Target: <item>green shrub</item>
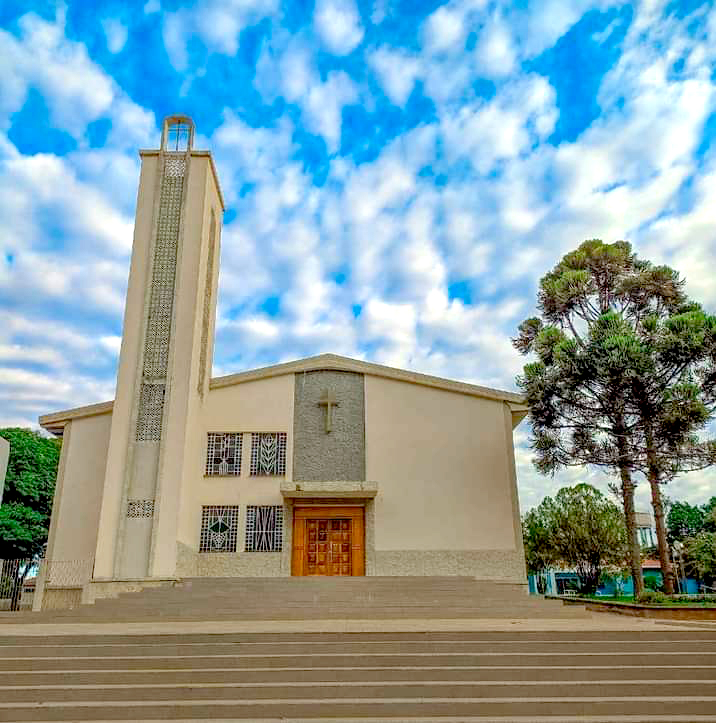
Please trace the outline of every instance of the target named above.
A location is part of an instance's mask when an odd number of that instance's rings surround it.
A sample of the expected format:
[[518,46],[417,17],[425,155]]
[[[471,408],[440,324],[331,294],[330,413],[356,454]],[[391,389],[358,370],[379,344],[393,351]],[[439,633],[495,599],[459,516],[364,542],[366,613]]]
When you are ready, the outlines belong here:
[[647,590],[638,599],[638,603],[649,604],[689,603],[700,604],[716,604],[716,595],[701,594],[699,595],[687,595],[679,594],[670,596],[657,591]]
[[648,604],[661,604],[670,602],[670,597],[661,592],[654,590],[645,590],[638,599],[638,602]]
[[709,603],[716,604],[716,595],[712,594],[704,594],[688,595],[678,594],[670,597],[671,601],[678,602]]

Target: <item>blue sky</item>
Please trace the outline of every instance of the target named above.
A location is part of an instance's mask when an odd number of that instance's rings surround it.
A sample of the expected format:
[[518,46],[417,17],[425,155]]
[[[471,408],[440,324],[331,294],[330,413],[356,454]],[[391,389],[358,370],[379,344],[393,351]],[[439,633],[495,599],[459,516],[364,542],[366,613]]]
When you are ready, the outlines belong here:
[[[193,4],[165,0],[61,3],[5,0],[0,12],[0,425],[33,425],[44,412],[113,398],[138,178],[138,147],[157,147],[162,116],[188,112],[198,125],[196,146],[213,150],[228,208],[223,229],[215,375],[328,351],[511,390],[523,362],[509,343],[519,321],[533,313],[538,279],[566,252],[586,238],[630,239],[642,256],[680,269],[694,298],[716,311],[713,265],[716,258],[716,12],[711,3],[541,0],[537,2],[344,0],[199,0]],[[601,474],[573,469],[552,479],[538,476],[531,467],[526,424],[516,432],[521,501],[525,508],[562,485],[582,480],[606,486]],[[716,473],[689,474],[671,486],[672,496],[704,502],[716,487]],[[638,490],[640,506],[649,505],[644,484]]]

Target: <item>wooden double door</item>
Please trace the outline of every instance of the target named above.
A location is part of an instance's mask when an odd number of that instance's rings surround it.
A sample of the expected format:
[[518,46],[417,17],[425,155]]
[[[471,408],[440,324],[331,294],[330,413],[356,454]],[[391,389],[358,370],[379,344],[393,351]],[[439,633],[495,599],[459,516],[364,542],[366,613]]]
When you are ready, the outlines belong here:
[[312,506],[310,507],[294,507],[292,563],[292,574],[298,576],[357,576],[364,575],[364,508],[360,506]]

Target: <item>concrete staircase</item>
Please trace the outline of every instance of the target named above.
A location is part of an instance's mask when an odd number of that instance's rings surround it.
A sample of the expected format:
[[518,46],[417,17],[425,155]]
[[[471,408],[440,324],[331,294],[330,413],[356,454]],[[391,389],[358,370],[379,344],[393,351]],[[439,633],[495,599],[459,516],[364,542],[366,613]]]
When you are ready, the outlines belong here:
[[466,577],[356,577],[302,578],[193,578],[174,584],[96,601],[94,605],[66,611],[50,611],[23,618],[34,621],[99,621],[126,622],[159,619],[165,621],[238,620],[382,619],[410,618],[429,619],[482,618],[583,618],[586,614],[581,606],[564,606],[558,601],[529,597],[521,585],[480,581]]
[[716,633],[694,632],[628,632],[476,633],[417,633],[106,635],[64,636],[60,639],[20,637],[0,639],[0,720],[7,721],[291,720],[452,721],[644,721],[716,721]]
[[[0,721],[324,721],[499,721],[503,723],[600,721],[716,723],[716,629],[668,626],[585,612],[581,607],[528,598],[519,586],[483,583],[465,578],[221,579],[195,579],[106,601],[76,610],[17,614],[0,625]],[[295,632],[299,630],[348,629],[350,619],[379,632]],[[395,632],[411,619],[414,632]]]

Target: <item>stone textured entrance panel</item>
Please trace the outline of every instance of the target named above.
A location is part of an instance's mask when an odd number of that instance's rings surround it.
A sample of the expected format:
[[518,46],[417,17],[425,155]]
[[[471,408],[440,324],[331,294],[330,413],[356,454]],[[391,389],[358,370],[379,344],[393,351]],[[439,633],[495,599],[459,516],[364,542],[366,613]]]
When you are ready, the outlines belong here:
[[[294,412],[293,479],[296,482],[307,481],[365,481],[364,375],[352,372],[322,370],[296,374]],[[331,432],[326,432],[326,406],[319,403],[327,392],[335,397],[338,405],[332,411]]]

